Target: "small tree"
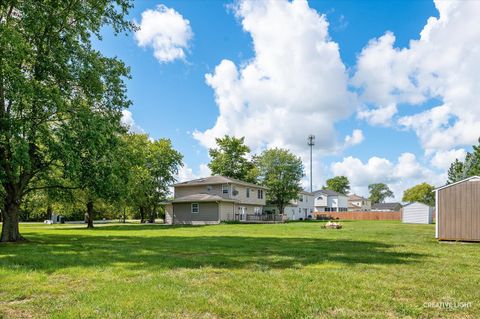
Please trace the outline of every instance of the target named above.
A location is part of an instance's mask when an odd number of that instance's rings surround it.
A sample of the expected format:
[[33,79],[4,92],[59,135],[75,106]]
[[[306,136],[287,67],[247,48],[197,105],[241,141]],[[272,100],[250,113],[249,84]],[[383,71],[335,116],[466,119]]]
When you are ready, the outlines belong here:
[[479,139],[479,144],[473,147],[473,152],[468,152],[465,158],[465,162],[462,162],[457,159],[452,163],[448,171],[448,177],[447,184],[454,183],[469,177],[474,176],[480,175],[480,137]]
[[238,138],[226,135],[222,138],[216,138],[216,141],[218,148],[209,149],[209,154],[212,160],[208,165],[212,173],[241,180],[248,182],[255,182],[256,180],[257,174],[253,164],[247,157],[250,151],[249,147],[244,144],[244,137]]
[[328,189],[343,194],[347,194],[350,190],[350,183],[347,177],[345,176],[337,176],[335,177],[327,180],[324,189]]
[[430,185],[426,183],[422,183],[415,186],[404,191],[402,200],[405,202],[420,202],[430,206],[434,206],[435,202],[435,196],[433,192],[434,186]]
[[386,184],[382,183],[376,183],[368,186],[368,187],[370,194],[369,200],[374,204],[378,203],[382,203],[386,200],[385,199],[390,197],[394,197],[393,193]]
[[148,219],[151,223],[155,219],[157,210],[162,200],[165,200],[169,192],[169,185],[175,182],[175,176],[178,172],[178,168],[182,165],[182,155],[173,148],[170,140],[166,139],[160,139],[155,141],[151,141],[146,134],[131,134],[125,137],[128,145],[128,152],[131,156],[131,163],[130,172],[128,180],[128,204],[134,208],[139,210],[142,223]]
[[284,149],[275,148],[264,151],[260,156],[255,157],[255,163],[258,170],[260,183],[268,188],[267,197],[268,202],[276,206],[282,215],[285,207],[291,200],[298,198],[298,193],[301,189],[300,183],[303,176],[303,165],[301,159]]

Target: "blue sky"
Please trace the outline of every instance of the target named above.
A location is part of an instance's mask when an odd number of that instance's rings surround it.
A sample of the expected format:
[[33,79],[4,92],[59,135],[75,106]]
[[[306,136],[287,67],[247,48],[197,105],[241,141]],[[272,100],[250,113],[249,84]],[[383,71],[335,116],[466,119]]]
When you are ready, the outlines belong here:
[[[185,57],[166,62],[154,57],[152,45],[140,46],[134,34],[114,36],[109,28],[103,31],[104,39],[95,45],[107,56],[117,56],[131,67],[132,79],[128,80],[128,94],[134,105],[130,109],[136,126],[154,138],[170,138],[177,149],[184,154],[184,162],[191,171],[184,176],[195,176],[201,174],[200,165],[209,162],[207,148],[191,135],[196,130],[203,132],[213,127],[220,113],[214,88],[206,83],[205,75],[214,73],[217,66],[225,59],[232,61],[238,69],[256,58],[252,32],[247,32],[242,24],[248,18],[232,6],[232,1],[164,1],[160,2],[148,1],[137,1],[129,16],[138,23],[142,24],[142,13],[148,10],[158,10],[157,5],[163,5],[187,21],[193,35],[184,49]],[[403,153],[412,153],[415,157],[415,164],[422,168],[426,178],[444,173],[444,166],[432,165],[433,157],[447,151],[462,155],[462,150],[468,150],[470,140],[453,141],[448,147],[429,147],[428,136],[424,137],[415,120],[403,119],[432,109],[445,103],[445,96],[426,95],[421,101],[412,102],[412,98],[393,100],[397,111],[390,117],[393,122],[410,123],[405,125],[377,125],[367,116],[359,116],[359,109],[368,110],[382,109],[385,105],[374,99],[363,98],[363,88],[349,82],[349,92],[357,96],[350,114],[335,119],[333,125],[335,138],[340,142],[354,130],[360,130],[363,138],[357,143],[331,151],[322,150],[322,145],[317,145],[316,178],[315,184],[319,186],[324,183],[324,179],[340,172],[349,175],[344,159],[350,157],[360,161],[365,167],[372,156],[391,162],[391,170],[396,169]],[[309,10],[315,11],[328,22],[328,41],[338,44],[338,50],[348,78],[353,79],[360,67],[357,59],[364,48],[368,47],[371,40],[381,38],[388,30],[395,35],[394,50],[406,49],[412,58],[421,55],[410,48],[410,40],[420,41],[420,34],[430,16],[439,18],[439,12],[432,1],[349,1],[308,1]],[[399,193],[409,182],[418,182],[415,178],[402,180],[389,176],[385,171],[385,177]],[[364,192],[368,178],[350,173],[355,191]],[[363,76],[362,83],[375,83],[373,79]],[[169,29],[154,31],[168,36]],[[334,163],[344,163],[337,168],[333,170]],[[233,133],[243,135],[238,129]],[[441,183],[439,178],[431,183]],[[289,134],[287,124],[284,132]],[[439,129],[446,129],[443,123]],[[305,137],[311,132],[305,131]]]

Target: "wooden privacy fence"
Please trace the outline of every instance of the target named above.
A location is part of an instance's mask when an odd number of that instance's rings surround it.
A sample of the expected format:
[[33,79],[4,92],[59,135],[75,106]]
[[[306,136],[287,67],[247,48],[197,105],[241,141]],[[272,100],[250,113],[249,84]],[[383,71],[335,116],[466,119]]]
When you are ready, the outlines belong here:
[[358,212],[318,212],[314,213],[316,217],[329,217],[334,219],[347,220],[401,220],[401,212],[388,212],[366,211],[360,211]]

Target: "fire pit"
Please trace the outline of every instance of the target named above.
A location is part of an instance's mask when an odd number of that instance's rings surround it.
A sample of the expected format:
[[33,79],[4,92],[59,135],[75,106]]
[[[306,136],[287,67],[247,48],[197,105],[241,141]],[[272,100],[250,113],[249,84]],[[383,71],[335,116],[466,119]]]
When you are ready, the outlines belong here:
[[330,229],[341,229],[342,227],[341,223],[335,222],[330,221],[326,223],[323,227],[323,228]]

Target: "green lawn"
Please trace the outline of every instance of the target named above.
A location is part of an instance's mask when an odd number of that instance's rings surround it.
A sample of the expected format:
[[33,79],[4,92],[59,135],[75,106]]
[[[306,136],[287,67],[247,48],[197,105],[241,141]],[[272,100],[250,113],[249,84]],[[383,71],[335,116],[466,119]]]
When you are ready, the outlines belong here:
[[[480,313],[480,244],[438,243],[434,238],[434,225],[407,225],[397,222],[345,222],[342,230],[321,229],[322,223],[294,223],[271,225],[224,225],[196,227],[172,227],[160,225],[105,225],[89,231],[80,226],[26,224],[21,226],[22,233],[30,240],[26,244],[0,244],[0,318],[36,317],[71,318],[349,318],[400,318],[409,317],[436,318],[440,317],[463,318],[477,318]],[[455,307],[440,307],[440,301]]]

